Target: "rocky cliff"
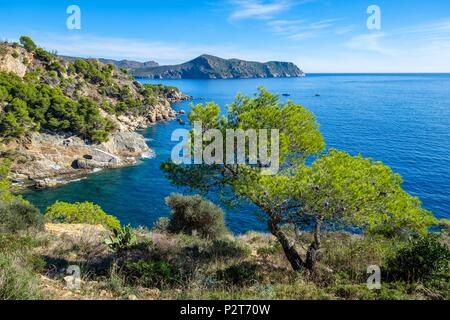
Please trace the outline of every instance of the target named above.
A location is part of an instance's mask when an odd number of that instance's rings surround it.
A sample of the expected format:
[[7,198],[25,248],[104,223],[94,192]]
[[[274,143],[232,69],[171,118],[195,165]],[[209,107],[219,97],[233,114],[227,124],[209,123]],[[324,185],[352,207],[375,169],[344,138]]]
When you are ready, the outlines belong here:
[[131,73],[136,77],[162,79],[228,79],[251,78],[267,78],[290,77],[299,77],[304,76],[303,71],[298,68],[295,64],[287,62],[271,62],[263,63],[233,59],[228,60],[209,55],[203,55],[193,60],[179,65],[151,67],[143,67],[135,69],[131,69]]
[[141,156],[150,151],[142,135],[134,131],[159,122],[175,119],[176,114],[171,107],[171,103],[189,98],[173,87],[142,85],[137,82],[125,72],[112,65],[107,65],[95,59],[85,60],[72,60],[57,56],[28,43],[18,44],[2,43],[0,47],[0,157],[8,157],[13,159],[11,177],[16,184],[41,188],[52,187],[83,176],[101,169],[122,167],[136,163]]

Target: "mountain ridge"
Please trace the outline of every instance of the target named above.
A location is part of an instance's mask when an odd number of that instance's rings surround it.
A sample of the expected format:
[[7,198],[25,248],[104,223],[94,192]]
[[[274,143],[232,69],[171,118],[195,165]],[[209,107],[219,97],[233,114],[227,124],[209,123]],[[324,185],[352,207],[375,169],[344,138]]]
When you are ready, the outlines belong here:
[[144,62],[137,61],[133,60],[124,59],[120,60],[104,58],[82,58],[70,56],[61,56],[65,59],[70,61],[74,61],[78,59],[84,59],[86,60],[95,59],[99,61],[104,64],[112,64],[116,66],[117,68],[122,69],[126,69],[126,70],[143,68],[150,67],[157,67],[161,65],[155,61],[151,60]]
[[304,76],[304,72],[292,62],[272,61],[263,63],[254,61],[248,61],[234,58],[232,59],[224,59],[212,55],[204,54],[185,63],[174,65],[155,66],[132,69],[129,71],[132,75],[138,78],[165,79],[235,79],[266,78],[299,77]]

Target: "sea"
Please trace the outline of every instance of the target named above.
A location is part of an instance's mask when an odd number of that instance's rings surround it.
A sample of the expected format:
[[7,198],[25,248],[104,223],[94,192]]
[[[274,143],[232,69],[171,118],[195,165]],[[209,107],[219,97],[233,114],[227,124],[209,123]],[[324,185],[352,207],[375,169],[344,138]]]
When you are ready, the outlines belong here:
[[[450,74],[310,74],[303,78],[228,80],[138,80],[144,83],[159,83],[178,87],[184,93],[194,97],[193,101],[186,101],[173,105],[174,109],[189,112],[192,104],[214,101],[226,112],[226,105],[232,103],[238,93],[254,95],[261,86],[278,95],[282,101],[291,100],[313,111],[318,120],[328,148],[337,148],[355,155],[359,154],[381,161],[390,166],[403,177],[405,190],[423,200],[423,206],[439,218],[450,218]],[[155,125],[142,132],[153,152],[143,157],[137,165],[121,169],[100,171],[84,179],[70,183],[59,188],[41,191],[29,190],[24,193],[24,197],[42,210],[57,201],[75,202],[90,201],[97,203],[108,213],[116,216],[125,225],[150,227],[161,217],[167,217],[171,212],[163,200],[173,192],[188,193],[188,190],[176,188],[166,179],[160,169],[160,164],[170,158],[171,150],[178,143],[171,141],[172,132],[182,126],[175,121]],[[228,227],[238,235],[251,230],[266,231],[266,226],[259,217],[257,209],[246,203],[234,207],[224,206]]]

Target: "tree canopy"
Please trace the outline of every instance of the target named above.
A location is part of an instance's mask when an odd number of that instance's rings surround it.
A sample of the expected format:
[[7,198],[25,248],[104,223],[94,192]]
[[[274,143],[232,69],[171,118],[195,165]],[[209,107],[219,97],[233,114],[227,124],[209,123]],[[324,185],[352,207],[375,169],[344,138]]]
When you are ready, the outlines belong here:
[[[391,236],[401,232],[426,233],[428,228],[434,221],[432,214],[422,208],[420,200],[411,196],[402,189],[402,178],[380,162],[334,150],[323,153],[325,144],[314,115],[305,108],[292,102],[280,103],[278,97],[261,88],[257,97],[246,97],[239,95],[234,103],[228,107],[227,116],[221,116],[219,107],[213,103],[195,105],[189,116],[190,122],[203,121],[204,130],[217,129],[224,133],[227,129],[278,129],[280,133],[279,159],[281,168],[276,175],[264,175],[261,171],[265,168],[259,164],[190,165],[167,162],[162,165],[162,169],[174,184],[206,192],[216,190],[229,197],[243,199],[252,202],[262,211],[272,234],[279,240],[289,261],[296,271],[304,268],[313,269],[320,249],[320,234],[323,227],[356,228],[371,233],[380,233]],[[293,224],[302,229],[313,229],[315,237],[310,247],[306,258],[301,257],[293,242],[282,229],[283,224]]]

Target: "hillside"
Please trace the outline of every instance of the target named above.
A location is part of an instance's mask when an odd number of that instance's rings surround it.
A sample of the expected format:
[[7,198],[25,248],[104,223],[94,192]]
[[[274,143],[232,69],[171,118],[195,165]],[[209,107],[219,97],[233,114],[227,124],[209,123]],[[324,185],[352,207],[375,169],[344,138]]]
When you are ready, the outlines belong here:
[[13,158],[12,177],[16,183],[44,187],[56,185],[99,169],[125,166],[136,162],[136,158],[149,151],[143,137],[133,131],[139,128],[145,128],[154,123],[175,118],[176,116],[169,103],[188,98],[175,88],[156,85],[141,85],[123,71],[110,64],[105,64],[95,59],[67,59],[48,52],[38,47],[30,38],[23,37],[20,45],[16,43],[0,43],[0,141],[3,145],[0,155]]
[[[140,62],[132,60],[116,60],[112,59],[98,58],[98,62],[99,61],[104,64],[111,64],[115,66],[120,69],[124,69],[128,70],[135,69],[151,67],[158,67],[159,65],[158,63],[154,61]],[[63,56],[63,58],[70,61],[74,61],[81,58],[68,56]]]
[[118,61],[119,60],[105,59],[99,59],[99,61],[105,64],[113,64],[119,68],[128,69],[126,70],[141,68],[152,67],[156,67],[160,65],[157,62],[153,61],[142,62],[126,60],[122,60]]
[[228,79],[251,78],[267,78],[290,77],[299,77],[305,75],[295,64],[286,62],[271,62],[263,63],[233,59],[228,60],[209,55],[203,55],[193,60],[179,65],[151,67],[131,69],[131,73],[136,77],[162,79]]

